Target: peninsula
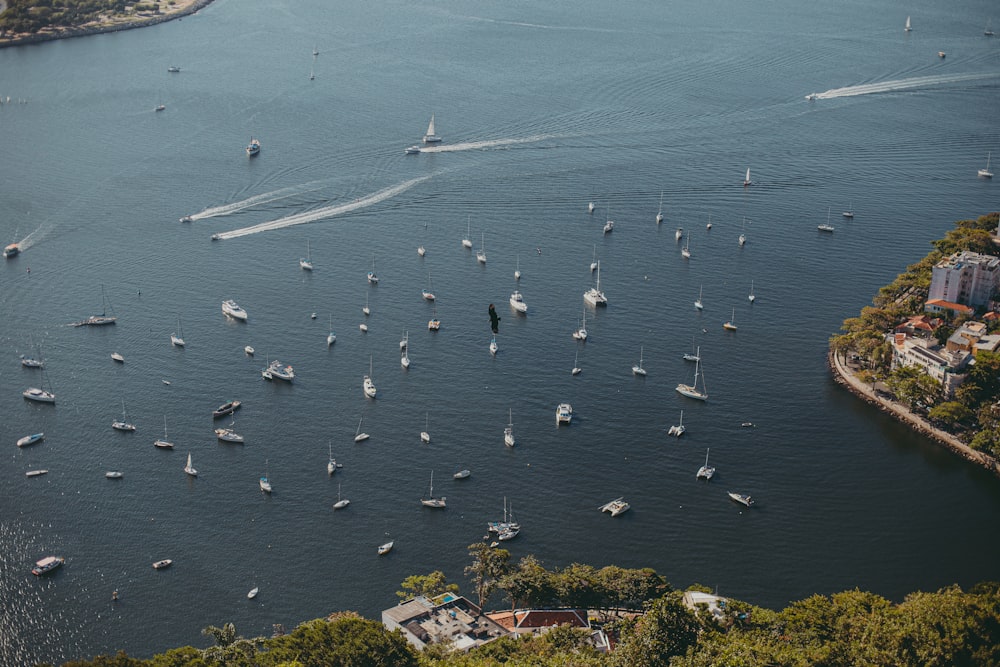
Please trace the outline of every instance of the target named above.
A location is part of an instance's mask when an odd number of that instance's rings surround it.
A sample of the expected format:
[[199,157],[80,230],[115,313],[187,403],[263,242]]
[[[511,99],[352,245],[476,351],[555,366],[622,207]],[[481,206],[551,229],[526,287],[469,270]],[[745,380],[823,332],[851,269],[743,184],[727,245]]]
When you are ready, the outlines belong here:
[[841,328],[845,333],[830,338],[829,364],[841,384],[866,401],[946,446],[952,451],[1000,476],[1000,214],[992,213],[973,220],[959,220],[944,238],[930,243],[935,249],[883,288],[859,316],[846,319]]
[[37,7],[38,3],[33,0],[0,0],[0,48],[5,47],[145,27],[189,15],[208,5],[213,0],[169,0],[165,2],[138,2],[130,4],[108,0],[79,0],[72,9],[56,7]]

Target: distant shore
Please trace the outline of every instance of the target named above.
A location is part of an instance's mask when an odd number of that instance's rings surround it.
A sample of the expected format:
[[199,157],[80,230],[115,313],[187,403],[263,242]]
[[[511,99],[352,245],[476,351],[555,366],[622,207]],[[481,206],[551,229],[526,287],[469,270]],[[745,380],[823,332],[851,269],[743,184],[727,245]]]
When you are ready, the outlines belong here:
[[886,413],[917,431],[934,439],[955,453],[969,461],[975,463],[1000,476],[1000,462],[987,454],[973,449],[951,434],[937,428],[921,417],[897,402],[880,397],[869,385],[860,381],[851,370],[843,365],[837,355],[831,350],[828,354],[828,362],[837,382],[863,400],[877,407]]
[[180,18],[194,13],[210,4],[214,0],[175,0],[173,5],[161,5],[165,10],[158,14],[124,15],[106,17],[101,21],[84,24],[80,26],[47,28],[35,33],[18,33],[0,36],[0,48],[106,33],[145,27]]

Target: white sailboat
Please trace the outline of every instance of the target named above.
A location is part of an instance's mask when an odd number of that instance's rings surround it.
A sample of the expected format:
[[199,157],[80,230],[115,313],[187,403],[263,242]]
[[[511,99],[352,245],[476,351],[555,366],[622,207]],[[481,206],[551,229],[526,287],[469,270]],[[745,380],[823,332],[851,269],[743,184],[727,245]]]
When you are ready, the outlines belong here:
[[48,403],[55,404],[55,395],[51,389],[51,386],[46,384],[47,377],[44,368],[41,369],[42,379],[42,388],[30,387],[22,392],[23,398],[37,402]]
[[435,331],[439,329],[441,323],[436,314],[436,305],[432,311],[432,316],[428,323],[428,330]]
[[711,214],[709,214],[707,223],[706,224],[706,230],[712,230]]
[[594,246],[592,261],[590,265],[590,271],[593,272],[595,271],[598,265],[598,262],[596,258],[596,244]]
[[689,248],[690,236],[689,232],[686,237],[685,244],[681,252],[683,258],[688,259],[692,256]]
[[498,351],[498,345],[495,334],[493,335],[489,344],[489,348],[491,355],[495,356]]
[[410,360],[408,356],[408,331],[404,333],[404,339],[400,342],[401,348],[401,357],[400,361],[401,365],[404,369],[408,369],[410,365]]
[[421,442],[425,443],[429,443],[431,438],[430,437],[428,429],[429,423],[429,418],[428,413],[425,412],[425,428],[420,434],[420,438]]
[[309,271],[313,271],[313,264],[311,260],[311,255],[310,244],[307,239],[307,253],[305,257],[299,259],[299,264],[301,269]]
[[436,299],[435,295],[432,290],[432,285],[431,276],[428,270],[428,287],[422,290],[422,298],[428,301],[433,301]]
[[682,227],[678,227],[675,231],[675,242],[678,242],[683,238],[684,232]]
[[733,308],[731,319],[723,324],[723,328],[730,331],[734,331],[737,330],[737,326],[735,324],[735,308]]
[[184,468],[184,472],[193,477],[198,475],[198,471],[193,467],[192,462],[192,456],[190,452],[189,453],[186,464]]
[[571,371],[571,375],[577,375],[582,372],[582,368],[579,367],[578,360],[578,350],[575,356],[574,361],[574,365]]
[[704,286],[700,286],[699,290],[699,294],[698,298],[694,301],[694,305],[697,310],[701,310],[704,308],[702,299],[703,287]]
[[[707,400],[708,396],[703,375],[700,370],[700,346],[697,350],[698,361],[696,361],[694,381],[691,385],[681,383],[676,386],[676,391],[684,396],[698,400]],[[701,378],[701,386],[699,390],[698,382],[700,376]]]
[[125,407],[124,399],[122,400],[123,414],[121,420],[113,420],[112,427],[116,430],[128,432],[133,432],[136,430],[136,426],[130,422]]
[[985,178],[992,178],[993,174],[990,170],[990,166],[991,152],[988,152],[988,158],[986,167],[978,170],[978,176]]
[[588,333],[586,327],[586,308],[584,308],[580,328],[572,333],[573,338],[582,342],[587,341]]
[[338,482],[338,499],[333,505],[333,509],[336,510],[341,509],[350,504],[350,500],[341,497],[341,486]]
[[359,424],[354,439],[355,442],[361,442],[368,439],[370,437],[368,433],[362,431],[363,415],[359,420]]
[[854,218],[853,206],[853,202],[850,202],[850,207],[845,211],[841,213],[843,217],[850,220]]
[[336,341],[336,335],[333,329],[332,324],[332,313],[330,316],[329,332],[326,340],[328,348],[333,345]]
[[743,186],[748,186],[752,184],[750,173],[750,168],[748,167],[746,171],[745,177],[743,181]]
[[904,27],[904,31],[907,32],[911,32],[912,30],[911,24],[911,20],[910,16],[907,16]]
[[521,273],[519,267],[519,254],[516,254],[516,266],[514,274],[515,281],[520,280],[521,276]]
[[268,464],[266,460],[265,470],[265,474],[259,478],[259,484],[261,491],[268,494],[272,492],[272,486],[269,479],[268,468]]
[[367,317],[368,316],[370,316],[371,312],[369,305],[369,297],[367,291],[366,293],[366,301],[365,305],[362,310],[363,314]]
[[692,347],[695,351],[684,353],[683,359],[687,361],[700,361],[700,350],[695,347],[695,342],[693,336],[692,343]]
[[747,240],[745,232],[746,219],[744,216],[743,221],[743,225],[741,233],[738,239],[739,246],[744,246]]
[[328,461],[327,468],[328,475],[333,475],[336,471],[337,467],[337,463],[332,454],[332,441],[328,445],[328,451],[329,457]]
[[483,231],[482,233],[481,242],[481,246],[479,252],[478,250],[476,256],[479,263],[485,264],[487,257],[485,251],[485,236]]
[[593,213],[594,209],[595,211],[596,206],[594,202],[589,202],[588,205],[588,213]]
[[818,225],[818,230],[824,232],[832,232],[836,229],[830,223],[830,218],[832,207],[828,207],[828,214],[827,223]]
[[[419,256],[424,257],[426,253],[426,249],[422,243],[418,246],[417,251]],[[424,236],[426,236],[427,225],[425,222],[424,229]]]
[[715,468],[708,465],[709,455],[710,448],[706,448],[706,455],[705,464],[701,467],[699,469],[696,474],[696,478],[701,479],[710,480],[715,472]]
[[755,297],[753,289],[753,279],[751,282],[750,290],[748,296],[748,300],[752,303],[754,302],[756,297]]
[[244,437],[236,432],[234,431],[235,419],[233,415],[230,425],[227,427],[214,429],[214,432],[219,440],[223,442],[237,443],[239,444],[244,442]]
[[668,435],[679,437],[686,431],[686,427],[683,424],[683,410],[681,410],[679,420],[679,424],[671,426],[668,430]]
[[172,333],[170,337],[171,345],[179,347],[185,347],[185,341],[183,337],[183,334],[180,317],[178,315],[178,321],[177,332]]
[[584,293],[583,297],[586,302],[593,306],[607,306],[607,298],[600,288],[600,260],[598,263],[596,274],[596,285]]
[[367,275],[367,279],[370,284],[377,285],[379,280],[375,271],[375,258],[373,254],[372,263],[372,267],[371,271]]
[[512,409],[509,409],[509,421],[508,425],[504,428],[504,442],[507,447],[514,447],[516,443],[515,438],[513,431],[512,414]]
[[648,374],[642,365],[643,352],[643,348],[641,345],[640,350],[640,357],[638,363],[632,367],[632,371],[634,375],[644,377]]
[[174,443],[170,442],[167,438],[167,424],[166,415],[164,415],[164,434],[162,439],[158,439],[153,442],[154,446],[160,448],[171,449],[174,447]]
[[471,214],[468,218],[467,232],[466,236],[462,240],[462,245],[466,248],[471,249],[473,245],[471,239]]
[[663,195],[663,191],[661,190],[659,209],[655,219],[657,224],[661,224],[663,220],[662,207]]
[[423,143],[434,143],[441,142],[442,138],[435,134],[435,116],[432,114],[426,133],[423,137]]
[[363,390],[365,395],[370,398],[376,398],[377,390],[371,378],[372,372],[372,357],[370,354],[370,369],[369,374],[365,375],[363,381]]
[[431,471],[429,495],[427,498],[421,498],[421,504],[426,507],[435,508],[446,508],[446,498],[443,496],[438,498],[433,495],[433,471]]

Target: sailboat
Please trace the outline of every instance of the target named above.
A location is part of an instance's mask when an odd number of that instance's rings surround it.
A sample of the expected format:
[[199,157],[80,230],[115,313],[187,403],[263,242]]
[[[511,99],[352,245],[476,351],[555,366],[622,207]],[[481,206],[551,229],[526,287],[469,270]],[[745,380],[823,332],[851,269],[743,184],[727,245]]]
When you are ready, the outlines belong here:
[[[426,253],[426,249],[423,244],[422,244],[418,246],[417,250],[418,254],[420,257],[424,257]],[[426,233],[427,225],[425,222],[424,229],[424,234],[426,237]]]
[[853,202],[850,202],[850,205],[848,209],[842,213],[842,216],[847,219],[853,219],[854,217],[853,206]]
[[993,37],[995,34],[991,26],[991,22],[988,18],[983,32],[984,36]]
[[154,111],[159,112],[165,110],[165,105],[162,101],[162,93],[161,91],[160,98],[161,98],[159,102],[155,108],[154,106]]
[[608,217],[605,224],[603,228],[603,232],[605,235],[613,231],[614,227],[614,221],[610,219],[610,208],[608,208]]
[[371,378],[372,372],[372,358],[370,354],[370,373],[364,376],[363,385],[363,390],[366,396],[370,398],[375,398],[376,396],[377,390]]
[[446,497],[435,498],[433,494],[433,471],[431,471],[429,497],[421,499],[421,504],[426,507],[435,508],[446,508]]
[[683,424],[683,410],[681,410],[680,414],[679,425],[672,425],[668,430],[668,435],[679,437],[686,431],[686,427]]
[[733,308],[731,319],[723,324],[723,328],[730,331],[734,331],[737,330],[737,326],[735,324],[735,308]]
[[596,274],[596,285],[584,293],[583,297],[586,302],[593,306],[599,306],[597,305],[607,306],[607,298],[600,288],[600,260],[598,263]]
[[645,377],[647,374],[646,370],[642,367],[643,348],[641,345],[640,350],[640,358],[637,364],[632,367],[632,371],[634,375],[641,376]]
[[[681,383],[676,386],[676,391],[684,396],[698,400],[707,400],[708,396],[703,375],[700,371],[700,346],[696,353],[699,358],[696,363],[694,381],[691,385]],[[701,388],[698,387],[698,381],[700,375],[701,377]]]
[[424,300],[430,301],[434,301],[436,297],[435,296],[432,290],[432,285],[431,276],[428,270],[428,287],[422,290],[422,296]]
[[756,297],[755,296],[753,290],[753,279],[751,282],[750,290],[748,296],[748,300],[752,303],[754,302]]
[[338,499],[333,505],[333,509],[336,510],[341,509],[350,504],[350,500],[341,497],[341,486],[338,482]]
[[24,398],[32,401],[55,404],[55,395],[51,390],[51,386],[46,389],[46,377],[45,369],[41,368],[42,378],[42,388],[31,387],[22,392]]
[[405,369],[409,368],[410,362],[408,355],[408,331],[404,333],[404,339],[400,342],[401,350],[401,358],[400,362],[402,367]]
[[991,152],[988,152],[988,158],[986,167],[978,170],[978,176],[985,178],[993,178],[993,173],[989,170],[990,166]]
[[682,227],[678,227],[675,231],[675,242],[678,242],[683,238],[684,232]]
[[513,431],[512,414],[512,409],[509,409],[509,421],[508,425],[504,428],[504,442],[507,447],[514,447],[516,443]]
[[377,285],[379,281],[375,271],[375,258],[373,254],[372,267],[371,271],[367,275],[367,279],[370,284]]
[[154,446],[160,448],[172,449],[175,444],[167,440],[167,424],[166,415],[164,415],[164,435],[162,439],[158,439],[153,442]]
[[172,345],[179,347],[185,347],[185,341],[183,337],[183,334],[180,317],[178,315],[177,328],[177,332],[171,334],[170,339]]
[[481,239],[481,245],[480,249],[477,253],[476,256],[479,263],[485,264],[487,259],[485,251],[485,236],[483,231]]
[[588,334],[585,323],[586,319],[586,308],[583,309],[583,314],[580,328],[574,331],[572,335],[574,339],[581,341],[586,341]]
[[686,259],[688,259],[692,256],[689,248],[690,234],[689,232],[686,237],[685,244],[681,252],[682,256]]
[[[105,292],[103,283],[101,287],[102,295],[102,314],[99,316],[92,316],[83,321],[73,325],[78,326],[84,325],[91,326],[100,326],[104,325],[115,324],[117,320],[112,307]],[[113,313],[110,315],[107,314],[109,307]]]
[[436,305],[432,311],[432,316],[428,323],[428,329],[434,331],[438,330],[440,327],[440,321],[437,317],[436,312]]
[[128,432],[133,432],[136,430],[136,426],[129,421],[125,408],[124,400],[122,400],[123,414],[121,420],[113,420],[112,427],[116,430]]
[[240,443],[244,443],[244,437],[236,432],[234,431],[235,422],[235,418],[232,416],[230,425],[225,428],[221,428],[213,429],[218,439],[223,442]]
[[329,332],[326,340],[328,348],[333,345],[336,341],[336,335],[333,329],[332,324],[332,313],[330,316]]
[[747,240],[745,232],[746,219],[744,216],[743,221],[743,225],[741,233],[738,240],[740,246],[744,246]]
[[333,475],[336,471],[337,467],[337,463],[332,454],[332,441],[328,445],[328,449],[329,457],[327,466],[327,470],[329,475]]
[[593,272],[595,271],[598,265],[598,263],[596,257],[596,245],[594,245],[593,255],[591,264],[590,265],[590,271]]
[[699,297],[694,301],[694,305],[696,309],[701,310],[703,309],[702,292],[703,294],[703,286],[700,286],[699,293]]
[[311,67],[309,79],[312,80],[316,79],[315,78],[314,67]]
[[830,224],[830,218],[831,208],[828,208],[828,214],[827,223],[818,225],[818,230],[824,232],[833,232],[835,228]]
[[471,214],[468,218],[467,234],[462,240],[462,245],[466,248],[471,249],[473,245],[470,239],[471,233]]
[[595,203],[591,201],[591,202],[588,203],[588,213],[593,213],[596,207]]
[[430,436],[428,430],[429,420],[428,413],[425,412],[425,428],[420,434],[420,440],[424,443],[430,443]]
[[299,264],[301,269],[309,271],[313,271],[313,264],[311,260],[310,244],[307,240],[307,252],[306,257],[299,259]]
[[268,465],[266,460],[265,473],[264,475],[260,477],[259,481],[259,485],[262,492],[267,493],[272,493],[272,486],[269,479],[268,470],[267,471]]
[[912,30],[911,24],[911,20],[910,16],[907,16],[905,23],[904,30],[906,32],[911,32]]
[[423,137],[423,143],[434,143],[441,142],[442,138],[435,134],[435,119],[433,113],[432,115],[426,133]]
[[572,375],[579,375],[582,371],[578,364],[578,350],[575,356],[574,361],[574,365],[571,372]]
[[658,213],[655,219],[657,224],[661,223],[663,219],[662,208],[663,195],[663,191],[661,190],[660,204]]
[[746,171],[745,177],[743,181],[743,185],[744,187],[748,186],[752,183],[750,173],[750,168],[748,167]]
[[366,303],[362,310],[363,314],[367,317],[368,316],[370,316],[371,312],[369,305],[369,297],[367,293],[366,294]]
[[712,230],[711,214],[709,214],[707,223],[706,224],[706,230]]
[[498,351],[498,344],[496,339],[496,335],[492,335],[489,347],[490,353],[495,356]]
[[184,472],[191,476],[195,477],[198,475],[198,471],[192,466],[192,456],[190,452],[189,453],[186,464],[184,468]]
[[368,439],[370,437],[368,433],[362,432],[361,429],[363,421],[363,416],[359,419],[359,423],[354,440],[356,442],[361,442]]
[[519,254],[516,254],[516,266],[514,274],[515,281],[520,280],[521,276],[521,273],[519,269]]
[[699,469],[696,474],[696,478],[701,479],[710,480],[715,472],[715,468],[708,465],[709,453],[710,449],[706,448],[706,455],[705,464],[701,467]]
[[692,346],[697,351],[684,353],[683,359],[687,361],[700,361],[700,351],[695,346],[694,336],[692,342]]

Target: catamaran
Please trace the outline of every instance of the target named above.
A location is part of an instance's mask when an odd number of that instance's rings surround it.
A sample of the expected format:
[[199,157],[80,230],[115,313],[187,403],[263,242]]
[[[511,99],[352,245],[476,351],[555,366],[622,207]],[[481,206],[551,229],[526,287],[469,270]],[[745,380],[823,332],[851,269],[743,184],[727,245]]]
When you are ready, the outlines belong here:
[[596,285],[584,293],[583,297],[586,302],[593,306],[607,306],[607,299],[604,293],[600,288],[600,260],[598,263],[596,274]]
[[681,410],[680,415],[679,423],[676,425],[672,425],[668,430],[668,435],[674,436],[679,438],[686,430],[686,428],[683,424],[683,410]]
[[705,464],[701,467],[699,469],[696,474],[696,478],[701,479],[709,480],[713,476],[715,472],[715,468],[708,465],[709,453],[710,450],[707,447],[706,451],[706,455]]

